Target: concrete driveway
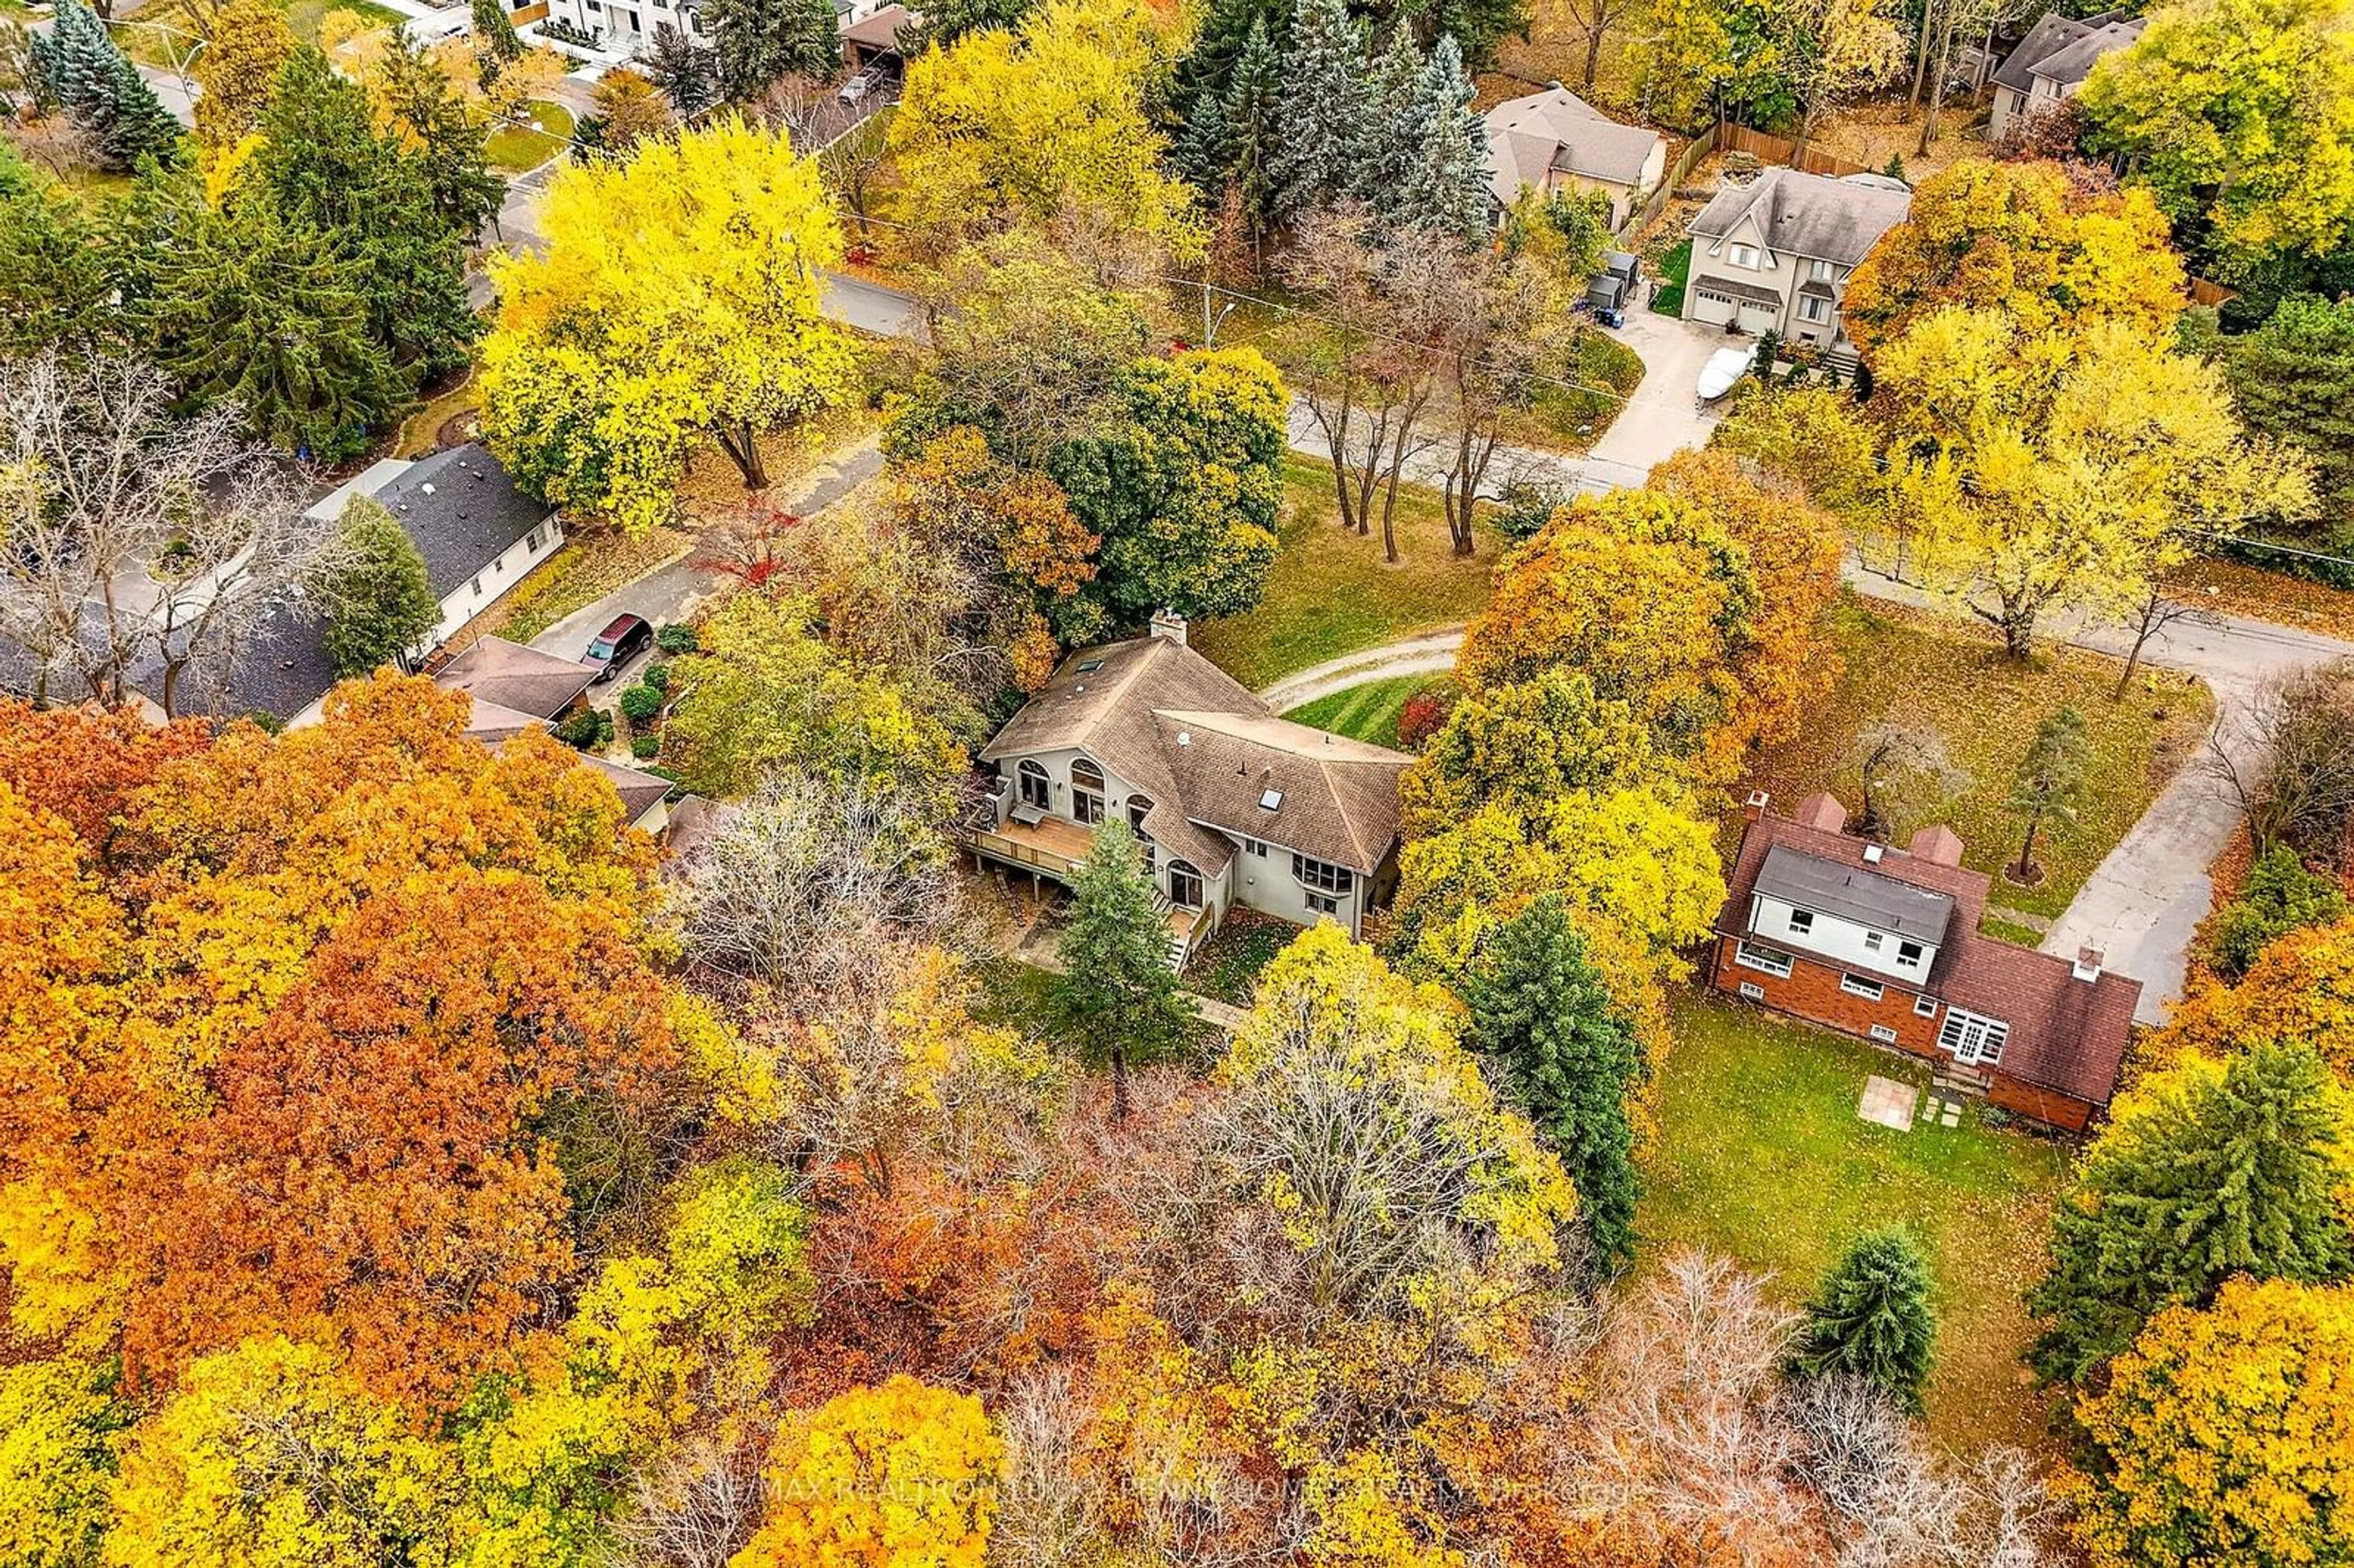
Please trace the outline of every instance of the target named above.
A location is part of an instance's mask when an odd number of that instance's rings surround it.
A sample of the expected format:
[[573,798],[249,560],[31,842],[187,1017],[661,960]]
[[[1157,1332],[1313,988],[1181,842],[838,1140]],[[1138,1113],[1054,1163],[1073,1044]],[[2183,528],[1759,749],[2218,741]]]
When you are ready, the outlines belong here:
[[1709,356],[1729,342],[1723,331],[1641,310],[1628,313],[1624,327],[1611,334],[1642,357],[1646,373],[1619,415],[1587,456],[1592,475],[1616,485],[1641,485],[1652,466],[1684,449],[1706,446],[1719,416],[1698,408],[1696,387],[1699,373]]

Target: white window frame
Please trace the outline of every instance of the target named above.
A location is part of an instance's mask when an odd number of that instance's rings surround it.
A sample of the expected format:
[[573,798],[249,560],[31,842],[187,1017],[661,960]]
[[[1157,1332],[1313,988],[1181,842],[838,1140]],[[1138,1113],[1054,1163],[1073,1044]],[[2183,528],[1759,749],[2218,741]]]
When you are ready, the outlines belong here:
[[[1167,868],[1170,899],[1174,907],[1191,912],[1202,910],[1206,901],[1206,878],[1192,863],[1173,856]],[[1193,896],[1190,901],[1181,895],[1180,879],[1190,881]]]
[[1828,320],[1829,302],[1819,295],[1808,294],[1800,296],[1799,319],[1809,323],[1820,323]]
[[1809,269],[1809,277],[1811,281],[1830,281],[1833,276],[1833,264],[1826,259],[1810,259]]
[[1738,983],[1738,994],[1744,999],[1755,1001],[1761,1001],[1765,999],[1766,993],[1762,986],[1747,981],[1743,981]]
[[1875,980],[1842,972],[1840,988],[1842,992],[1876,1002],[1884,997],[1885,984]]
[[1899,945],[1895,959],[1897,968],[1908,969],[1917,969],[1922,967],[1926,950],[1924,945],[1916,942],[1902,941]]
[[1313,914],[1337,917],[1339,913],[1339,900],[1336,896],[1310,890],[1304,890],[1303,898],[1307,908]]
[[1799,936],[1811,936],[1816,917],[1812,911],[1793,908],[1787,918],[1786,924],[1789,931]]
[[478,599],[482,597],[483,593],[482,577],[478,576],[471,579],[471,587],[473,596]]
[[1728,259],[1732,265],[1753,270],[1757,267],[1759,253],[1757,247],[1744,243],[1734,243],[1730,248]]
[[1269,851],[1266,842],[1258,839],[1246,837],[1243,846],[1246,853],[1257,858],[1265,858]]
[[1795,961],[1792,956],[1773,948],[1752,944],[1744,940],[1736,942],[1734,960],[1737,965],[1780,978],[1787,978],[1792,974]]
[[[1072,819],[1082,825],[1097,827],[1106,820],[1108,798],[1108,779],[1098,766],[1085,758],[1077,758],[1071,763],[1070,777],[1072,791]],[[1091,770],[1096,781],[1092,783],[1082,781],[1081,768]]]
[[2008,1022],[1950,1006],[1938,1034],[1938,1047],[1953,1054],[1957,1062],[1967,1065],[1990,1065],[1999,1061],[2008,1038]]
[[1875,1042],[1893,1044],[1898,1042],[1898,1033],[1893,1027],[1883,1024],[1872,1024],[1869,1031],[1870,1037]]
[[1866,931],[1863,937],[1863,945],[1866,950],[1876,953],[1882,950],[1884,940],[1883,933],[1876,931]]
[[[1034,759],[1023,758],[1017,766],[1016,774],[1017,793],[1016,798],[1019,802],[1043,810],[1051,810],[1052,787],[1051,779],[1044,766]],[[1032,792],[1034,783],[1036,790],[1034,798]]]
[[1934,996],[1924,993],[1914,997],[1914,1011],[1917,1016],[1927,1017],[1935,1017],[1938,1010],[1938,1002]]

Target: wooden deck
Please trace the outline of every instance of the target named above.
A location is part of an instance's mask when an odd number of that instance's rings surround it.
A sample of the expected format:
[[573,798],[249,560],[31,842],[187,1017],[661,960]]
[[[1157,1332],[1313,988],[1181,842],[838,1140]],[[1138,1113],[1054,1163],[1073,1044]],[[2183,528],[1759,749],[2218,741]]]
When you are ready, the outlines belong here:
[[962,834],[967,847],[974,853],[1067,883],[1088,853],[1093,834],[1071,823],[1048,817],[1034,826],[1010,821],[991,829],[966,829]]

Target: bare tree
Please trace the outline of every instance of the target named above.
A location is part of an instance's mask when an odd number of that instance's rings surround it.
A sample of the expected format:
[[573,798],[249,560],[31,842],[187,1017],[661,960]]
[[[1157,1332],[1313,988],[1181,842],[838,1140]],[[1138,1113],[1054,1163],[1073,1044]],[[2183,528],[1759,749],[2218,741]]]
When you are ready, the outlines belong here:
[[1533,268],[1515,266],[1484,249],[1464,258],[1448,275],[1439,280],[1431,298],[1441,316],[1440,352],[1443,381],[1450,397],[1447,410],[1451,444],[1446,454],[1443,496],[1453,551],[1458,556],[1473,555],[1476,503],[1511,412],[1528,408],[1534,395],[1539,369],[1550,345],[1547,286]]
[[1918,108],[1925,79],[1929,110],[1916,141],[1916,156],[1928,157],[1939,131],[1943,102],[1952,76],[1956,46],[1985,39],[1995,26],[2024,14],[2023,0],[1929,0],[1920,24],[1920,44],[1912,94],[1908,101],[1908,116]]
[[2180,621],[2209,628],[2220,624],[2215,617],[2200,607],[2169,596],[2162,579],[2154,575],[2146,580],[2137,598],[2127,602],[2125,624],[2134,632],[2128,656],[2112,695],[2113,702],[2122,702],[2150,640]]
[[1438,366],[1434,292],[1466,260],[1461,247],[1449,237],[1409,229],[1382,246],[1373,241],[1370,215],[1359,205],[1318,212],[1304,220],[1283,265],[1286,279],[1320,301],[1320,325],[1295,368],[1300,394],[1322,435],[1332,467],[1341,524],[1363,535],[1370,533],[1374,497],[1382,494],[1385,557],[1395,563],[1394,506],[1402,471],[1432,440],[1421,428]]
[[990,1561],[1002,1568],[1077,1568],[1099,1544],[1108,1501],[1103,1495],[1099,1472],[1087,1464],[1079,1447],[1091,1414],[1075,1393],[1067,1370],[1057,1367],[1034,1372],[1014,1386],[997,1410],[1006,1446],[999,1481],[998,1511],[990,1543]]
[[854,974],[872,972],[877,944],[937,938],[958,916],[955,885],[941,830],[896,793],[856,788],[839,789],[795,771],[778,775],[708,842],[691,852],[683,869],[683,929],[691,959],[784,991],[832,992]]
[[1953,762],[1941,735],[1928,727],[1892,715],[1864,726],[1850,751],[1861,781],[1861,806],[1855,830],[1866,837],[1891,838],[1898,820],[1935,801],[1949,799],[1968,787],[1969,776]]
[[2211,770],[2244,813],[2258,853],[2285,842],[2308,856],[2334,861],[2344,853],[2349,821],[2354,819],[2354,659],[2269,677],[2244,702],[2230,704],[2209,737]]
[[1638,9],[1637,0],[1553,0],[1538,13],[1537,25],[1553,21],[1564,22],[1571,32],[1585,43],[1581,79],[1582,90],[1590,94],[1596,90],[1601,49],[1610,28],[1622,23],[1628,14]]
[[140,686],[174,715],[190,671],[200,666],[223,681],[246,641],[302,592],[303,581],[331,567],[341,536],[334,524],[304,516],[301,472],[242,434],[243,412],[226,403],[178,418],[166,378],[147,362],[117,356],[69,361],[52,353],[0,366],[0,527],[7,545],[0,568],[0,629],[37,663],[37,696],[69,695],[117,705]]
[[723,1446],[715,1436],[696,1436],[635,1470],[626,1505],[615,1521],[612,1542],[603,1555],[611,1568],[724,1568],[757,1529],[765,1500],[764,1488],[752,1455],[743,1449]]

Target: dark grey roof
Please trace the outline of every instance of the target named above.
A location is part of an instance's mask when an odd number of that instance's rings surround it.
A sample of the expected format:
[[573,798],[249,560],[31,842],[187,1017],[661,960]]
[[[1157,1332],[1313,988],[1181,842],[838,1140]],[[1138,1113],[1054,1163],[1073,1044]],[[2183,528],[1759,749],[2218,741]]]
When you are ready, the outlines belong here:
[[551,507],[522,492],[505,470],[477,442],[422,457],[374,496],[398,517],[424,556],[436,599],[442,598],[472,578],[553,514]]
[[[234,717],[259,711],[289,720],[332,687],[337,678],[323,645],[323,627],[316,612],[299,603],[279,605],[255,630],[230,647],[215,643],[181,666],[174,683],[173,706],[177,716]],[[7,638],[0,638],[0,689],[30,697],[39,684],[37,664],[26,650]],[[132,690],[160,705],[164,685],[163,659],[152,649],[129,673]],[[72,700],[83,695],[80,680],[67,667],[51,670],[48,694],[54,700]],[[105,647],[99,623],[103,612],[93,605],[84,610],[89,647]]]
[[1871,174],[1833,178],[1776,166],[1745,185],[1728,185],[1719,190],[1691,223],[1691,233],[1703,238],[1721,238],[1732,233],[1744,218],[1752,218],[1764,243],[1776,252],[1821,259],[1850,267],[1861,261],[1884,232],[1903,220],[1909,211],[1912,193],[1898,182]]
[[1798,291],[1801,295],[1816,295],[1828,298],[1836,298],[1836,291],[1832,284],[1826,281],[1809,279],[1800,284]]
[[2083,81],[2098,56],[2130,44],[2140,34],[2143,24],[2121,9],[2082,19],[2070,18],[2054,12],[2042,16],[1993,73],[1993,82],[2024,93],[2031,90],[2033,79],[2039,76],[2070,86]]
[[1691,286],[1695,291],[1719,294],[1730,298],[1778,306],[1782,303],[1781,296],[1772,289],[1712,275],[1702,275],[1692,280]]
[[1875,929],[1931,944],[1942,944],[1951,921],[1956,901],[1950,895],[1817,856],[1777,843],[1769,850],[1755,882],[1755,892],[1815,912],[1830,915]]

